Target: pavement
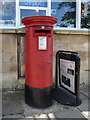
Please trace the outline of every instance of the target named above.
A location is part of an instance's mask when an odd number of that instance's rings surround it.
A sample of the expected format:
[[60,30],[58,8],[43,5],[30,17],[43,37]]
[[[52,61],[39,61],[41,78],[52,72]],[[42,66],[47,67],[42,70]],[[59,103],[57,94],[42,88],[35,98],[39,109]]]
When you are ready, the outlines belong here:
[[12,91],[4,91],[2,94],[2,120],[31,120],[29,119],[33,120],[36,120],[42,118],[46,119],[44,120],[48,120],[53,119],[54,120],[58,119],[63,120],[66,118],[66,120],[72,120],[76,118],[76,119],[81,120],[85,120],[90,119],[89,109],[89,105],[88,104],[90,99],[88,94],[90,93],[89,87],[86,85],[84,84],[80,86],[80,97],[82,100],[82,102],[80,106],[74,107],[70,106],[62,105],[61,104],[56,102],[57,101],[53,101],[53,105],[47,108],[41,109],[34,108],[30,106],[27,105],[24,100],[24,90]]

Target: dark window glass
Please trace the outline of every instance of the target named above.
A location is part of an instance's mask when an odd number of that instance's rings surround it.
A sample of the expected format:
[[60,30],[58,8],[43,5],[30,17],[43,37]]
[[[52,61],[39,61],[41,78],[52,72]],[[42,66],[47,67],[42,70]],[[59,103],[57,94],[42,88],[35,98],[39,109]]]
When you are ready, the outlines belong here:
[[90,1],[86,2],[82,2],[81,7],[81,28],[90,28]]
[[68,27],[72,28],[76,27],[76,2],[52,2],[51,5],[51,9],[52,7],[51,12],[51,16],[53,16],[57,18],[58,20],[57,24],[54,26],[64,27]]
[[32,16],[42,15],[46,15],[46,11],[44,10],[36,10],[38,9],[34,10],[24,10],[26,9],[22,10],[21,10],[20,14],[21,12],[20,17],[21,19],[25,17]]
[[2,6],[2,9],[0,15],[0,25],[3,26],[15,26],[16,22],[15,23],[16,15],[16,3],[14,2],[2,2],[4,1],[0,2],[0,6]]

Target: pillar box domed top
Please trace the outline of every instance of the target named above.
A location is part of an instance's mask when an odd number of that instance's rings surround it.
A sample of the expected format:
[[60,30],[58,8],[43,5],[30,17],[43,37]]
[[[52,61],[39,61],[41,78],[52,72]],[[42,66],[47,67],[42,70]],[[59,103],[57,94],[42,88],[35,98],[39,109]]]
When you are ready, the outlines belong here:
[[31,17],[26,17],[21,20],[24,25],[28,26],[41,25],[47,25],[51,26],[56,23],[57,23],[57,18],[49,16],[29,16]]

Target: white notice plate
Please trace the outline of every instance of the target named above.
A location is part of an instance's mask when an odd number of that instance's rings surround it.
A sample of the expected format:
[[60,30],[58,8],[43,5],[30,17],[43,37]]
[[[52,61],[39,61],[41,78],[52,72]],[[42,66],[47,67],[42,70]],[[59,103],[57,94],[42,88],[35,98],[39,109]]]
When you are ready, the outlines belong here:
[[39,36],[39,50],[47,50],[47,37],[45,36]]
[[61,81],[61,85],[69,90],[74,93],[75,93],[75,61],[66,60],[64,59],[60,59],[60,75]]

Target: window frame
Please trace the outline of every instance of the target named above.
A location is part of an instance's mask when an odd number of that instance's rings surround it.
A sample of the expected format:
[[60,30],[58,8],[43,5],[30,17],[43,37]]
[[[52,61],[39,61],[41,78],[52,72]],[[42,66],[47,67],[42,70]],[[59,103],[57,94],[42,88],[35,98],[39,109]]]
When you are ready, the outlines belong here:
[[[22,7],[21,5],[20,10],[21,11],[22,10],[34,10],[38,9],[39,10],[45,10],[46,12],[46,16],[47,14],[47,8],[41,7]],[[20,25],[20,22],[19,25],[20,27],[24,27],[24,25]],[[22,16],[18,17],[20,18]],[[20,12],[18,13],[20,14]],[[21,21],[20,19],[19,21]],[[27,8],[28,8],[29,9],[27,9]]]
[[[20,10],[23,9],[32,10],[30,9],[35,10],[35,9],[42,10],[46,10],[46,16],[51,16],[51,0],[47,0],[47,7],[33,7],[29,6],[31,7],[27,6],[19,6],[19,0],[16,0],[16,26],[12,27],[5,27],[7,26],[3,27],[0,27],[0,29],[17,29],[22,28],[25,26],[20,26]],[[76,28],[72,28],[62,27],[54,27],[54,30],[76,30],[83,31],[87,31],[90,29],[85,28],[81,28],[81,4],[82,0],[76,0]]]
[[45,10],[46,11],[46,15],[49,16],[50,14],[50,10],[49,12],[50,6],[49,8],[50,4],[50,0],[47,0],[47,7],[39,7],[25,6],[19,6],[19,0],[16,0],[16,9],[17,7],[16,13],[17,17],[15,18],[17,19],[16,22],[16,26],[17,28],[21,28],[25,26],[23,25],[22,27],[20,24],[20,11],[23,10],[37,10],[35,9],[41,10]]

